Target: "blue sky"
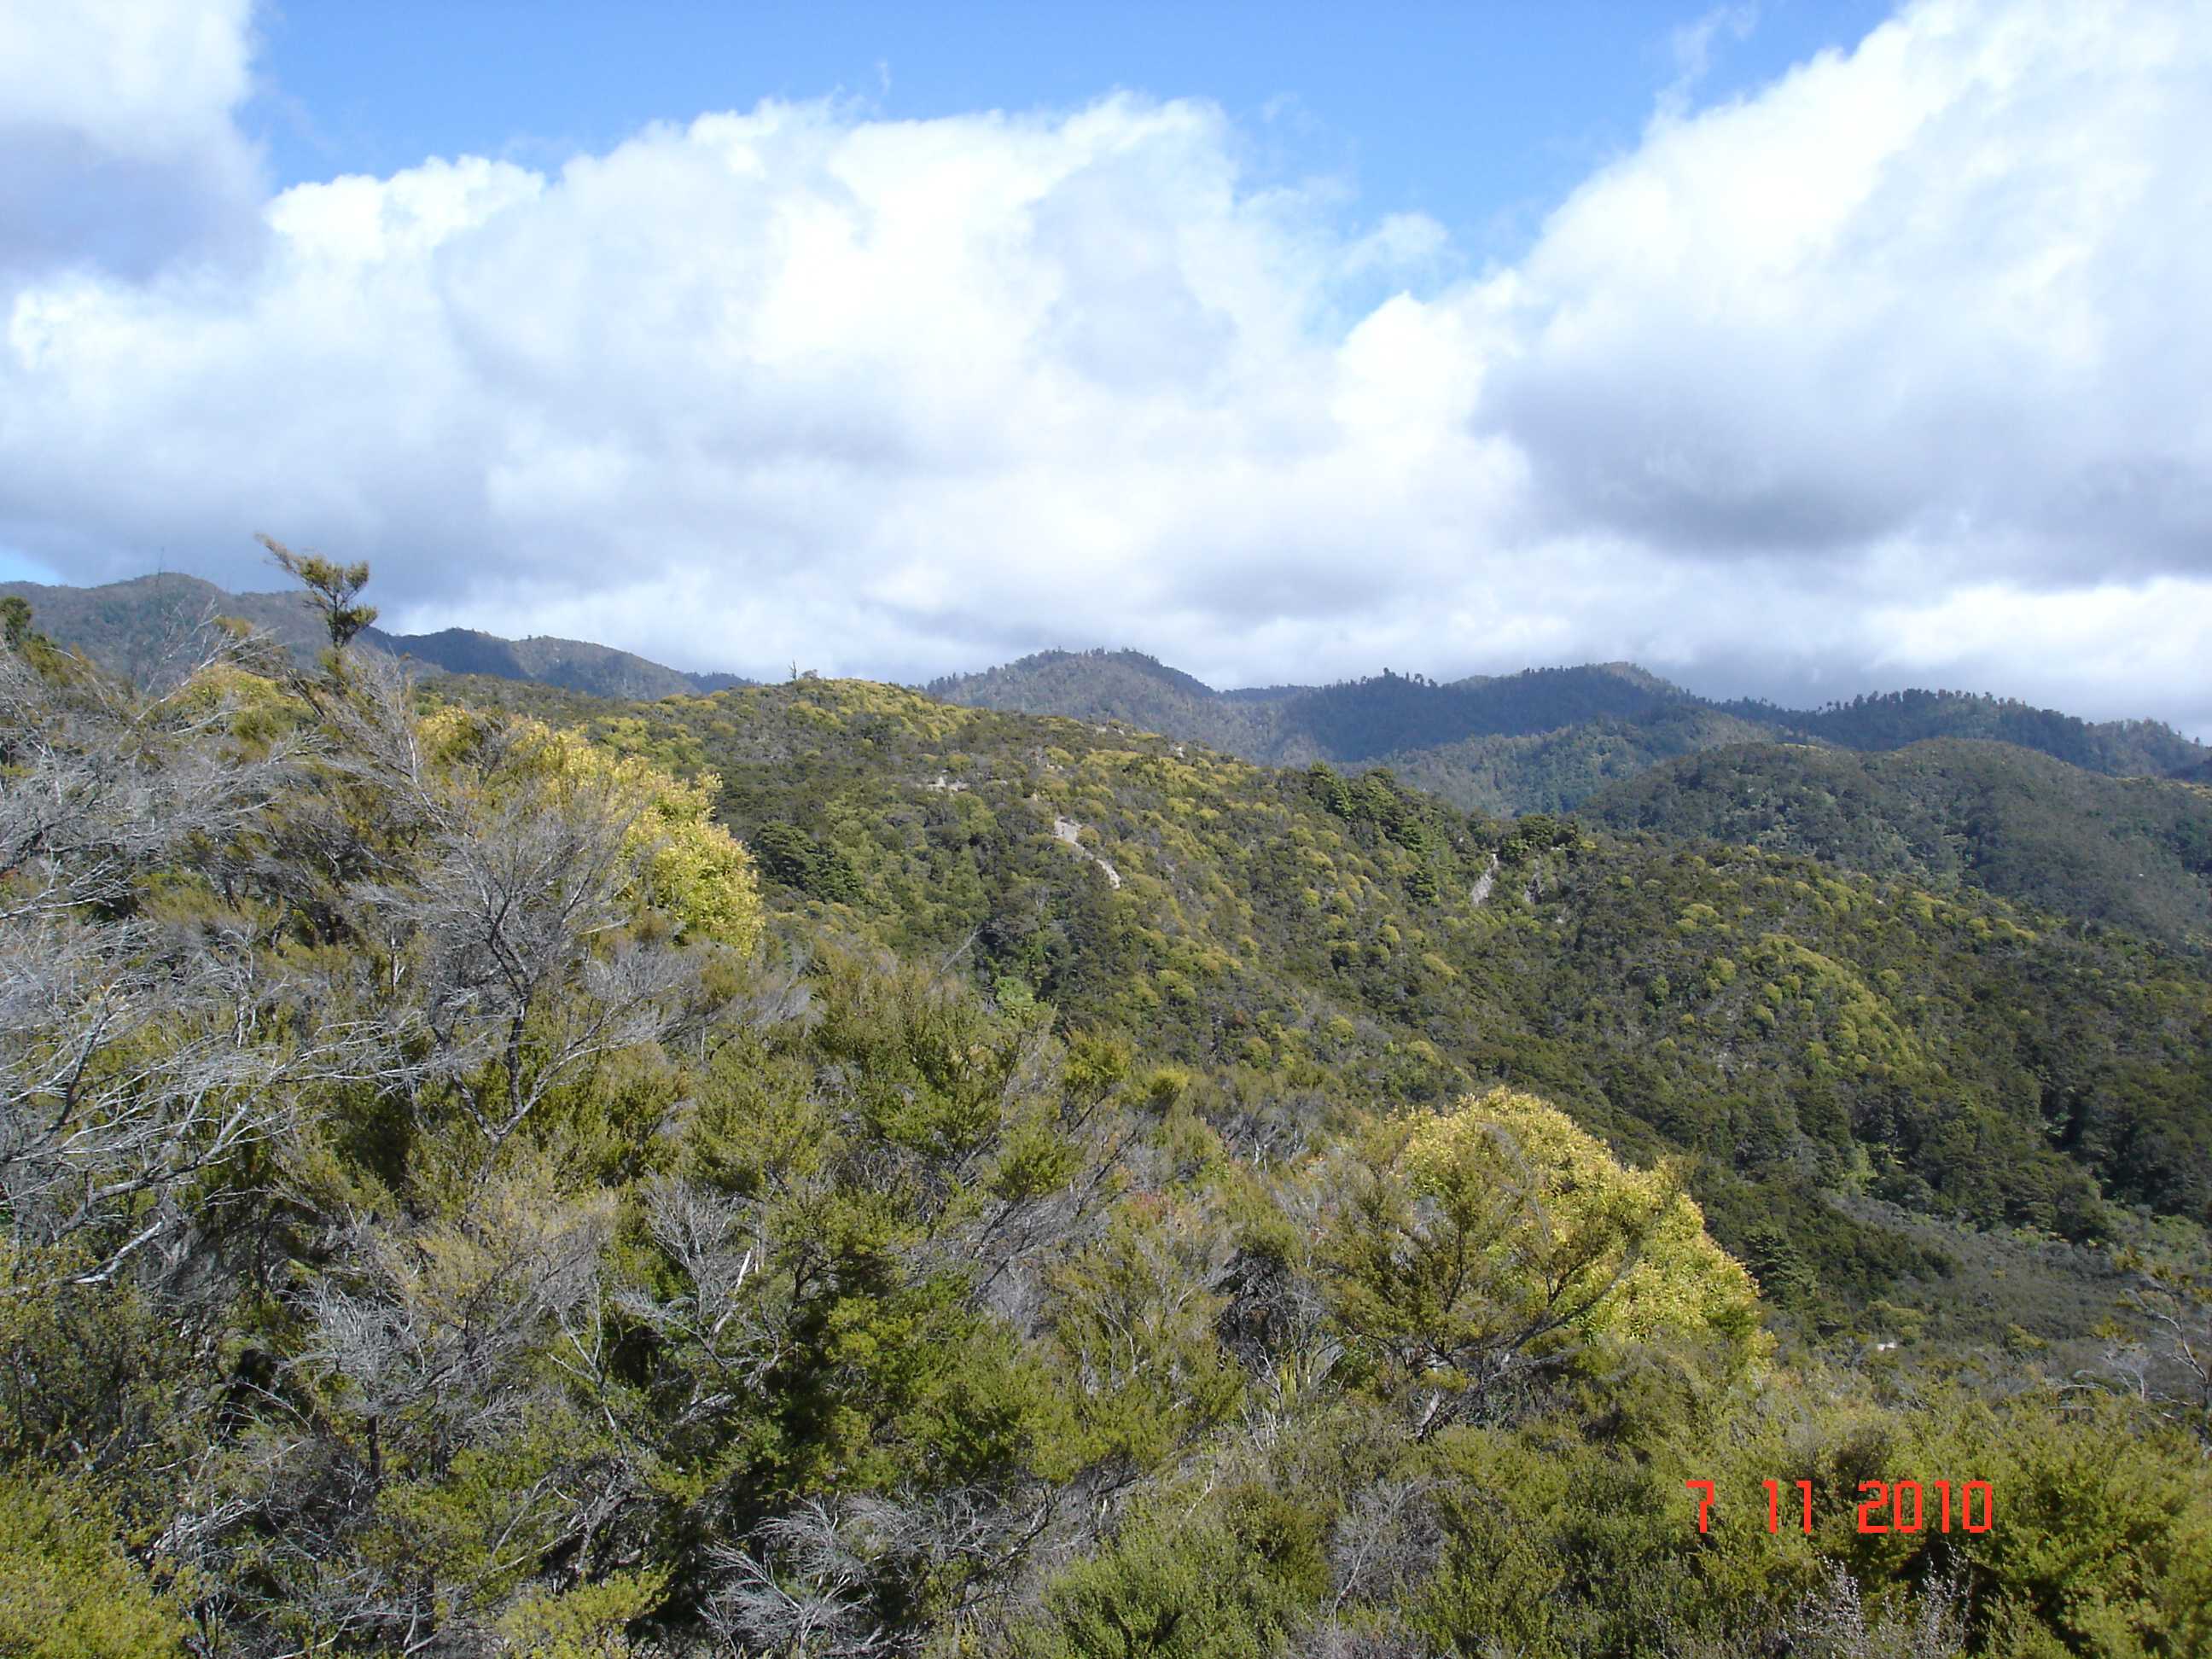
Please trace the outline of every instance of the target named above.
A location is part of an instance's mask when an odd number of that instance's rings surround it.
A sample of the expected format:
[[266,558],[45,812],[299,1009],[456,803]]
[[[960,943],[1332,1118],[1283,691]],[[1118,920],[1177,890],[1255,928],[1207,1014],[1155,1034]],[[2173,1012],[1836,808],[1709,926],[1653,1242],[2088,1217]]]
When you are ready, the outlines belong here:
[[1632,659],[1702,691],[1797,701],[1920,684],[1986,689],[2099,717],[2152,715],[2212,735],[2212,12],[2199,0],[1765,0],[1755,5],[981,7],[255,3],[257,0],[0,2],[0,570],[91,583],[162,567],[247,588],[271,580],[253,532],[370,563],[391,623],[592,638],[685,667],[926,678],[1051,647],[1136,646],[1218,685]]
[[1442,222],[1465,258],[1516,256],[1548,210],[1598,164],[1632,148],[1658,100],[1672,93],[1705,105],[1754,88],[1823,48],[1851,46],[1890,9],[1863,0],[1784,0],[1719,8],[1638,0],[1553,0],[1545,4],[930,4],[493,3],[491,0],[382,0],[376,5],[295,3],[261,14],[258,93],[242,123],[265,143],[280,185],[358,172],[382,175],[431,157],[476,154],[554,167],[575,153],[602,151],[648,124],[780,100],[840,97],[884,119],[921,119],[987,109],[1072,108],[1115,88],[1218,102],[1237,123],[1254,179],[1342,179],[1361,214],[1419,210]]

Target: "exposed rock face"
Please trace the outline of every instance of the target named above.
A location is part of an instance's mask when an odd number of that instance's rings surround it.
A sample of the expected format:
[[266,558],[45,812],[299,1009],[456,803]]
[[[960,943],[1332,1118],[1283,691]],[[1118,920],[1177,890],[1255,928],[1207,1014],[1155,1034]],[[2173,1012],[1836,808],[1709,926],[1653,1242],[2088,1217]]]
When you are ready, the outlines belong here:
[[1121,877],[1110,862],[1083,846],[1079,838],[1085,826],[1074,820],[1055,816],[1053,832],[1056,839],[1068,845],[1097,865],[1112,888],[1118,890],[1122,884]]
[[1470,898],[1473,905],[1478,908],[1485,902],[1493,889],[1500,866],[1500,860],[1497,853],[1492,853],[1486,867],[1470,890]]

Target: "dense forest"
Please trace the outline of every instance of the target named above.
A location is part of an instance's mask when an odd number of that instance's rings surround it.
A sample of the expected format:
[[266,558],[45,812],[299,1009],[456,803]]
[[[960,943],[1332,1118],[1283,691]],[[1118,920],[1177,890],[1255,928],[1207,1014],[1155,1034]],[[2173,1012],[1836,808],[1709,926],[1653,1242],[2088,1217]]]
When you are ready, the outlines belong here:
[[[1085,1023],[1150,1032],[1166,1058],[1224,1060],[1370,1106],[1412,1096],[1441,1101],[1486,1081],[1534,1086],[1633,1148],[1703,1153],[1717,1202],[1743,1180],[1782,1206],[1805,1180],[1861,1171],[1867,1189],[1975,1221],[2028,1223],[2085,1238],[2103,1224],[2090,1187],[2200,1220],[2212,1188],[2212,1014],[2203,962],[2132,934],[2054,921],[1971,892],[1937,893],[1753,848],[1693,849],[1656,839],[1598,840],[1570,819],[1471,816],[1397,784],[1388,771],[1273,770],[1109,728],[947,706],[890,686],[808,681],[620,708],[570,702],[556,718],[680,774],[716,773],[721,818],[755,849],[774,900],[905,954],[957,955],[988,987],[1008,981]],[[442,682],[434,694],[555,712],[547,694],[489,683]],[[2155,985],[2161,1012],[2134,998]],[[2033,1022],[1991,1014],[2033,1008]]]
[[2006,742],[2105,775],[2181,775],[2207,766],[2205,748],[2154,720],[2093,722],[2013,701],[1946,691],[1904,690],[1800,711],[1758,702],[1711,702],[1626,663],[1543,669],[1445,683],[1391,672],[1328,686],[1222,693],[1136,652],[1042,653],[986,672],[933,682],[932,696],[976,707],[1122,723],[1272,764],[1378,765],[1463,807],[1504,814],[1573,811],[1600,791],[1667,759],[1758,741],[1878,752],[1936,738]]
[[2094,723],[2011,699],[1946,690],[1912,690],[1862,696],[1808,713],[1781,709],[1753,702],[1723,705],[1729,711],[1778,729],[1794,731],[1850,749],[1878,751],[1936,738],[1979,738],[2033,750],[2085,769],[2111,775],[2165,775],[2204,762],[2201,745],[2189,743],[2160,722],[2140,720]]
[[1271,769],[1105,724],[956,706],[883,684],[813,680],[623,704],[506,679],[416,678],[359,644],[363,571],[300,560],[331,646],[310,664],[239,624],[162,690],[113,678],[8,610],[0,690],[0,1652],[69,1654],[1335,1656],[2186,1655],[2212,1649],[2211,973],[2201,954],[2121,926],[1806,854],[1470,813],[1375,769]]
[[2178,780],[2107,777],[2008,744],[1938,738],[1875,755],[1775,744],[1723,748],[1654,768],[1600,793],[1582,809],[1591,821],[1676,838],[1699,837],[1809,854],[1859,872],[1908,875],[1926,885],[1972,884],[2045,912],[2106,921],[2200,948],[2212,945],[2212,790]]
[[1541,670],[1449,683],[1392,672],[1322,687],[1291,686],[1223,693],[1137,652],[1042,653],[981,674],[945,678],[925,689],[940,700],[1000,710],[1116,721],[1275,765],[1386,763],[1462,805],[1492,810],[1557,810],[1571,806],[1607,779],[1698,746],[1763,737],[1768,727],[1717,710],[1626,663]]
[[989,673],[937,682],[932,694],[970,705],[1116,722],[1274,763],[1382,767],[1404,783],[1479,813],[1577,813],[1601,824],[1810,854],[1859,873],[1906,875],[1928,887],[1975,886],[2048,912],[2116,923],[2179,944],[2212,941],[2212,798],[2178,786],[2208,775],[2203,748],[2155,721],[2089,722],[2014,701],[1946,691],[1885,693],[1802,712],[1759,702],[1710,703],[1624,663],[1443,684],[1391,673],[1339,685],[1224,695],[1137,653],[1046,653]]

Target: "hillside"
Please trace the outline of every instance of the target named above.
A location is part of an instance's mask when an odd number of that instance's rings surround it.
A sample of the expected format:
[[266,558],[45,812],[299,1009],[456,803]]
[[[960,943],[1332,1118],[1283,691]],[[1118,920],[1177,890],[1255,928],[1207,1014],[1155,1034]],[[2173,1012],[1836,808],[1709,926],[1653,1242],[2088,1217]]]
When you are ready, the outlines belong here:
[[[1093,724],[969,709],[866,682],[803,681],[699,699],[561,710],[603,740],[679,770],[717,773],[722,817],[757,852],[770,900],[911,953],[963,961],[987,986],[1012,981],[1079,1022],[1148,1033],[1157,1051],[1182,1061],[1236,1065],[1251,1098],[1377,1104],[1505,1082],[1539,1089],[1637,1157],[1684,1152],[1726,1241],[1759,1216],[1790,1216],[1830,1285],[1872,1295],[1918,1258],[1835,1219],[1817,1195],[1862,1188],[1973,1224],[2027,1224],[2088,1238],[2105,1226],[2096,1194],[2202,1219],[2212,1195],[2212,981],[2203,964],[2129,935],[2078,938],[1967,889],[1940,894],[1753,848],[1691,851],[1650,838],[1592,837],[1566,821],[1473,816],[1400,786],[1388,771],[1275,770]],[[437,694],[501,703],[538,695],[456,680]],[[1291,1121],[1246,1132],[1304,1136],[1313,1126]]]
[[[206,623],[216,616],[231,616],[250,623],[295,653],[309,656],[328,642],[310,609],[296,592],[234,594],[195,577],[171,573],[89,587],[0,581],[0,596],[19,596],[31,605],[39,630],[67,648],[77,650],[113,672],[143,683],[188,663],[203,644]],[[386,636],[372,629],[362,638],[380,647]]]
[[[2185,1358],[2201,1325],[2212,994],[2202,963],[2120,930],[2047,930],[1992,896],[1838,873],[1809,859],[1471,816],[1372,771],[1279,770],[1089,723],[959,708],[886,685],[820,680],[633,703],[481,676],[405,679],[373,653],[295,671],[245,645],[160,698],[106,683],[12,619],[0,657],[0,1648],[121,1658],[315,1651],[1127,1659],[1133,1654],[1407,1659],[1509,1650],[1541,1659],[1794,1653],[2185,1654],[2212,1640],[2212,1510]],[[1995,1528],[1855,1531],[1868,1480],[1993,1493]],[[1762,1530],[1759,1482],[1803,1482],[1819,1525]]]
[[1874,751],[1944,736],[2003,740],[2101,774],[2161,775],[2207,763],[2205,748],[2153,721],[2092,723],[2020,703],[1946,692],[1904,692],[1804,712],[1752,702],[1711,703],[1628,663],[1545,669],[1446,683],[1393,673],[1323,687],[1273,687],[1261,693],[1219,692],[1137,653],[1043,653],[980,674],[933,682],[930,695],[968,705],[1126,724],[1271,764],[1302,765],[1316,760],[1353,767],[1380,763],[1465,807],[1504,812],[1572,811],[1596,791],[1660,761],[1704,750],[1777,738]]
[[1774,744],[1727,746],[1668,763],[1600,792],[1581,808],[1590,821],[1677,839],[1698,837],[1801,854],[1877,875],[1903,875],[1937,887],[1977,886],[2044,912],[2114,924],[2177,942],[2212,943],[2212,791],[2155,778],[2109,778],[2006,743],[1937,738],[1876,754]]
[[[117,673],[143,682],[190,665],[210,619],[222,615],[248,621],[305,659],[327,644],[319,623],[296,592],[234,593],[191,576],[171,574],[89,587],[0,582],[0,596],[18,595],[31,604],[41,632]],[[592,695],[644,698],[725,689],[746,683],[734,675],[677,671],[627,652],[587,642],[543,636],[515,641],[468,629],[452,629],[425,635],[399,635],[371,627],[361,637],[362,645],[446,672],[480,674],[538,682]]]
[[1249,694],[1221,692],[1138,651],[1044,652],[982,672],[940,678],[925,688],[928,695],[951,702],[1008,712],[1056,714],[1082,721],[1115,721],[1253,758],[1270,757],[1278,747],[1279,703],[1303,694],[1304,688],[1282,688]]
[[2155,720],[2125,720],[2095,723],[2014,700],[1959,692],[1911,690],[1863,696],[1813,711],[1788,710],[1758,702],[1730,702],[1721,708],[1779,732],[1800,732],[1839,747],[1879,752],[1938,738],[1982,739],[2030,749],[2087,770],[2115,776],[2163,776],[2208,762],[2206,749]]
[[1759,741],[1770,735],[1760,727],[1709,708],[1685,704],[1659,707],[1641,719],[1604,716],[1539,732],[1473,737],[1385,755],[1379,761],[1409,782],[1468,809],[1498,813],[1578,811],[1590,797],[1614,781],[1634,777],[1662,761],[1732,744]]
[[1221,692],[1135,652],[1046,653],[984,673],[933,681],[929,695],[970,706],[1121,723],[1272,765],[1303,766],[1317,760],[1352,767],[1384,763],[1422,787],[1468,809],[1504,812],[1570,811],[1592,792],[1661,759],[1725,743],[1756,740],[1768,728],[1712,708],[1632,665],[1614,664],[1469,678],[1448,684],[1395,673],[1324,687],[1283,686]]
[[451,629],[428,634],[383,635],[377,642],[391,653],[456,674],[476,674],[535,682],[591,695],[641,699],[729,689],[750,683],[727,673],[696,673],[672,669],[627,652],[587,642],[544,635],[514,641],[471,629]]
[[1221,692],[1137,652],[1044,653],[978,674],[943,678],[925,688],[931,696],[972,706],[1124,723],[1272,764],[1303,765],[1319,758],[1339,763],[1371,763],[1472,738],[1529,736],[1597,720],[1644,720],[1697,702],[1686,693],[1627,664],[1528,671],[1512,676],[1478,677],[1447,684],[1388,672],[1369,679],[1319,687],[1285,686]]

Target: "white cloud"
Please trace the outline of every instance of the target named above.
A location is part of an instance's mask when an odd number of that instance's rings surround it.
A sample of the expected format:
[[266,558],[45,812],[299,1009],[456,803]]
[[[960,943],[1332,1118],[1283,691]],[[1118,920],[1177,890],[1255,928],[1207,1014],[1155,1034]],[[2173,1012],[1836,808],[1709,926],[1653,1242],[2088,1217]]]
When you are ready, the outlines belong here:
[[1758,6],[1747,3],[1721,5],[1677,27],[1671,33],[1670,46],[1677,76],[1660,94],[1661,111],[1675,117],[1686,112],[1692,95],[1711,71],[1715,56],[1715,43],[1723,35],[1738,43],[1750,37],[1758,24]]
[[[76,261],[18,282],[0,341],[0,542],[85,580],[136,572],[161,544],[221,580],[252,582],[252,530],[371,559],[393,620],[592,636],[691,665],[927,674],[1053,643],[1135,642],[1218,680],[1310,678],[1391,665],[1441,673],[1626,655],[1724,691],[1968,681],[2096,713],[2157,713],[2211,729],[2212,349],[2211,27],[2182,5],[1926,4],[1747,99],[1697,114],[1663,104],[1642,143],[1564,202],[1519,266],[1453,285],[1442,230],[1410,215],[1346,228],[1331,191],[1255,191],[1236,171],[1237,136],[1212,106],[1116,96],[1074,112],[888,123],[835,104],[775,105],[654,129],[550,174],[474,157],[292,189],[262,204],[250,262],[170,255],[148,270]],[[40,121],[152,159],[243,154],[226,118],[245,86],[246,18],[216,12],[173,103],[100,129],[83,94],[55,90]],[[150,25],[24,50],[109,55],[125,81]]]
[[73,4],[17,3],[0,11],[0,104],[16,122],[70,128],[112,154],[151,160],[169,158],[178,147],[219,143],[228,135],[228,112],[245,94],[250,77],[246,0],[185,4],[184,0],[80,0]]
[[1938,0],[1877,29],[1852,56],[1823,55],[1754,99],[1687,119],[1660,118],[1636,154],[1587,183],[1555,216],[1525,265],[1497,286],[1523,343],[1488,413],[1529,450],[1547,507],[1562,520],[1606,524],[1672,545],[1847,556],[1884,535],[1915,531],[1946,570],[1982,573],[2001,560],[2025,580],[2075,583],[2100,560],[2136,576],[2172,564],[2212,572],[2212,426],[2197,388],[2212,368],[2212,313],[2189,296],[2212,289],[2212,207],[2202,156],[2212,142],[2212,19],[2199,8],[2154,5],[1972,5]]
[[204,257],[250,230],[260,186],[258,154],[237,131],[230,116],[250,84],[249,0],[0,0],[0,297],[9,277],[89,261],[139,277],[183,252]]

